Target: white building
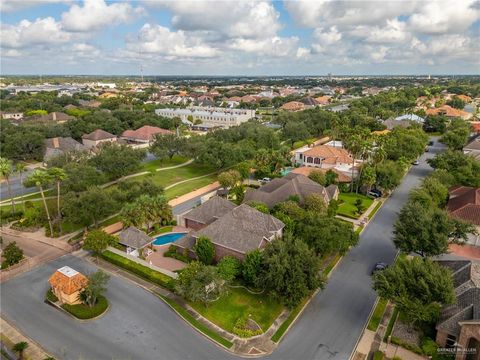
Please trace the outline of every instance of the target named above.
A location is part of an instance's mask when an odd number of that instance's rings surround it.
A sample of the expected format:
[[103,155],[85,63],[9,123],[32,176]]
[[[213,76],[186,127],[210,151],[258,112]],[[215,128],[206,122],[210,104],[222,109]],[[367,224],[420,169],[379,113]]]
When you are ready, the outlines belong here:
[[175,109],[171,108],[163,109],[156,109],[155,112],[157,115],[169,118],[179,117],[185,124],[188,120],[194,124],[200,122],[201,122],[201,127],[208,128],[218,127],[227,128],[234,126],[237,126],[255,117],[255,110],[212,107],[192,107],[185,109]]
[[19,120],[23,118],[23,112],[0,112],[1,114],[1,118],[4,119],[15,120]]
[[116,88],[116,84],[114,83],[109,83],[97,82],[96,85],[97,87],[113,89]]

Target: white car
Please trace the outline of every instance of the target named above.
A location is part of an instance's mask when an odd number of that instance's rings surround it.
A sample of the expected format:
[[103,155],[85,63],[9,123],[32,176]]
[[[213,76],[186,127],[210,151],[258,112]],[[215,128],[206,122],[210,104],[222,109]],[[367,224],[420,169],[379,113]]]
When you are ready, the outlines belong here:
[[271,181],[271,178],[265,177],[259,180],[259,182],[263,184],[267,183]]

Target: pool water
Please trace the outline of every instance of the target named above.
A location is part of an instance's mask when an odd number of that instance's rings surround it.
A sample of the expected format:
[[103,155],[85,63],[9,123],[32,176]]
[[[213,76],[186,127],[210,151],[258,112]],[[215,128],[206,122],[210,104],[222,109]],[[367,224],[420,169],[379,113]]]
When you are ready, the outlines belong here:
[[283,168],[281,171],[281,175],[284,176],[288,175],[294,168],[292,167],[285,167],[287,168]]
[[172,233],[161,235],[155,238],[155,239],[152,244],[155,245],[162,245],[174,242],[183,237],[186,233],[181,232],[179,233]]

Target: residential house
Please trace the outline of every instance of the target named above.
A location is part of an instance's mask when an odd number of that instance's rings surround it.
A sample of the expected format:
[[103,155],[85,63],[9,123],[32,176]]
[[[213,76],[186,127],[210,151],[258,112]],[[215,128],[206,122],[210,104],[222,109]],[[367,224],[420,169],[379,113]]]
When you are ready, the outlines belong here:
[[330,111],[336,113],[345,111],[349,109],[349,105],[347,104],[341,104],[336,106],[335,106],[328,109]]
[[325,175],[327,171],[331,170],[332,171],[337,174],[337,182],[340,183],[347,183],[347,184],[351,183],[351,174],[344,173],[337,170],[335,168],[331,169],[325,169],[313,167],[309,167],[304,166],[300,167],[299,167],[292,170],[292,173],[296,174],[300,174],[308,177],[310,175],[312,171],[319,171],[323,173]]
[[301,111],[305,109],[305,104],[301,102],[297,101],[291,101],[284,104],[279,108],[286,111]]
[[448,105],[444,105],[440,107],[432,109],[427,109],[426,112],[427,115],[443,115],[449,118],[460,118],[466,120],[470,119],[473,115],[472,114],[462,110],[454,108]]
[[314,107],[318,105],[318,103],[314,98],[310,97],[306,97],[300,100],[299,101],[304,104],[306,108],[309,108]]
[[322,105],[327,105],[329,104],[331,100],[331,96],[323,95],[325,96],[320,96],[315,98],[317,104]]
[[265,204],[270,208],[281,202],[286,201],[294,197],[298,198],[299,202],[302,204],[307,196],[313,194],[320,194],[327,205],[333,199],[337,199],[339,192],[337,185],[331,185],[326,188],[304,175],[291,172],[287,175],[281,178],[276,178],[257,189],[247,188],[244,198],[244,203],[255,202],[260,202]]
[[[341,172],[349,174],[351,177],[353,162],[354,164],[353,156],[346,150],[344,148],[326,145],[318,145],[320,146],[308,147],[308,146],[295,150],[294,163],[301,166],[315,167],[325,169],[332,169],[334,168]],[[356,165],[360,163],[360,160],[355,160]]]
[[121,231],[118,237],[119,238],[118,243],[124,246],[126,251],[127,255],[130,255],[138,257],[140,254],[141,249],[150,244],[154,240],[144,232],[135,227],[131,226]]
[[61,303],[71,305],[80,304],[79,296],[88,284],[88,280],[86,276],[68,266],[60,268],[49,278],[49,282],[52,291]]
[[11,120],[22,120],[24,115],[23,112],[6,112],[2,111],[1,113],[0,111],[1,117],[2,119]]
[[44,140],[45,146],[44,162],[46,162],[50,159],[73,151],[86,151],[89,149],[84,145],[70,137],[56,137],[48,139]]
[[173,134],[172,131],[149,125],[146,125],[136,130],[128,130],[124,131],[120,137],[120,139],[124,140],[130,145],[136,147],[147,147],[151,145],[155,141],[156,135]]
[[456,300],[455,304],[449,305],[443,308],[441,314],[440,319],[437,323],[436,328],[437,330],[436,341],[441,347],[454,348],[460,349],[455,353],[455,360],[479,359],[480,351],[480,263],[466,260],[442,260],[438,263],[448,268],[452,271],[455,290]]
[[447,210],[450,216],[473,224],[477,230],[477,234],[470,234],[467,241],[467,245],[480,246],[480,188],[477,188],[465,186],[457,186],[449,189],[449,199],[447,205]]
[[457,98],[465,102],[465,103],[469,103],[472,102],[472,98],[469,96],[461,94],[462,95],[457,95],[456,98]]
[[466,145],[463,148],[463,152],[468,155],[473,156],[475,159],[480,161],[480,136],[478,136],[475,138]]
[[396,127],[400,127],[407,128],[411,126],[412,124],[412,122],[410,120],[406,119],[402,120],[388,119],[383,121],[383,124],[386,126],[387,130],[392,130]]
[[186,214],[181,217],[181,225],[194,230],[198,230],[210,224],[237,206],[235,204],[223,198],[218,196],[214,196],[207,201],[199,207],[193,209]]
[[71,120],[75,119],[75,117],[66,114],[62,112],[53,112],[46,115],[37,116],[32,119],[33,120],[41,122],[54,122],[60,124],[64,123]]
[[[188,251],[190,257],[195,257],[193,250],[197,240],[201,237],[208,237],[215,247],[215,261],[218,261],[225,256],[229,255],[237,258],[242,261],[247,253],[256,249],[261,249],[276,238],[281,238],[283,231],[284,223],[271,215],[263,213],[248,205],[244,204],[236,207],[233,203],[233,208],[228,211],[221,212],[213,211],[214,214],[220,215],[220,217],[204,227],[198,230],[194,230],[174,243],[180,252]],[[197,219],[206,219],[211,220],[211,210],[210,205],[206,205],[212,200],[216,202],[220,209],[225,209],[225,205],[217,201],[213,198],[196,208],[194,217]],[[200,215],[205,208],[206,215]],[[188,212],[185,216],[189,216]]]
[[109,133],[101,129],[98,129],[88,134],[83,135],[82,138],[82,143],[88,148],[92,148],[97,147],[101,144],[106,143],[116,142],[117,140],[117,136]]
[[80,99],[79,102],[80,106],[84,107],[93,108],[97,108],[102,104],[100,101],[94,100],[84,100]]
[[257,98],[253,96],[249,95],[246,95],[241,97],[241,102],[246,103],[255,103],[257,100]]
[[411,114],[405,114],[401,116],[396,117],[394,120],[397,121],[402,121],[406,120],[411,121],[422,124],[425,122],[425,119],[415,114],[409,113]]

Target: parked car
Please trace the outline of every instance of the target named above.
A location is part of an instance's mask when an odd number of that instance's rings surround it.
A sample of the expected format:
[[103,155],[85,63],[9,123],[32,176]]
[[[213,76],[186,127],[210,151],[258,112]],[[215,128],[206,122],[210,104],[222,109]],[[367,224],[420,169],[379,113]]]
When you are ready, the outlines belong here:
[[416,160],[412,162],[412,165],[418,165],[421,163],[417,160]]
[[371,276],[372,275],[379,271],[385,270],[388,266],[386,263],[382,262],[376,262],[371,272]]
[[259,180],[259,182],[263,184],[265,184],[271,181],[271,178],[265,177]]
[[429,141],[428,144],[428,146],[433,146],[434,145],[434,141]]
[[378,198],[382,196],[382,192],[380,190],[376,189],[372,189],[368,192],[368,196],[369,195],[373,197]]

